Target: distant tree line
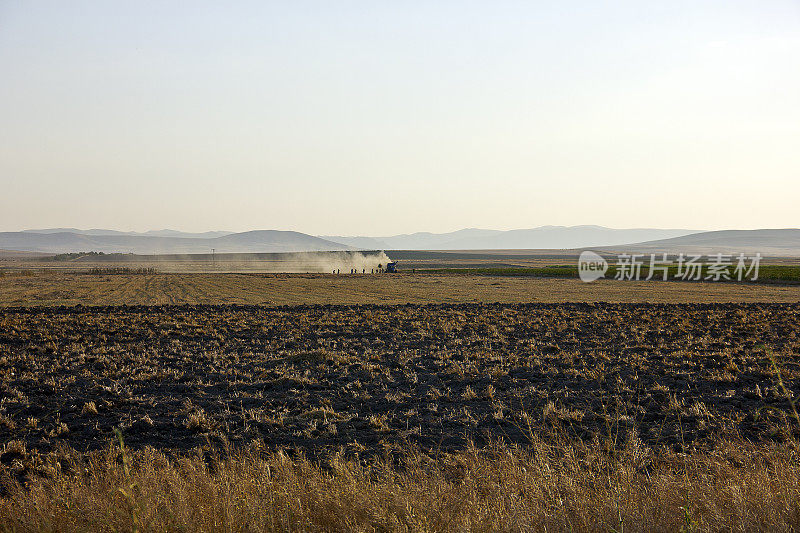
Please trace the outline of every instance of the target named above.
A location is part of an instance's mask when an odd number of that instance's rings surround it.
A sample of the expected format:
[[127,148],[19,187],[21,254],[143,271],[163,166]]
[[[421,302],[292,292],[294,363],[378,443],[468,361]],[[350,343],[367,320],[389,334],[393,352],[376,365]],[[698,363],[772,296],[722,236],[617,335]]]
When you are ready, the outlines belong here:
[[54,261],[68,261],[87,256],[103,256],[106,254],[103,252],[92,251],[88,252],[77,252],[58,254],[50,258]]

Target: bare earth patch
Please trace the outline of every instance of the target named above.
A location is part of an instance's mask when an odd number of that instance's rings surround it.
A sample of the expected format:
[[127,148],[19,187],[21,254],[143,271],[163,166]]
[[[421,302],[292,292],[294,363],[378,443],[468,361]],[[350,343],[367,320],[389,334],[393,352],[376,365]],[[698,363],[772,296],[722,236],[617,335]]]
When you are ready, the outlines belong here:
[[298,448],[310,453],[335,451],[381,453],[411,444],[425,450],[454,450],[495,440],[524,444],[530,430],[558,427],[585,441],[607,433],[611,426],[623,441],[632,432],[648,444],[704,446],[717,433],[757,440],[782,440],[789,405],[778,385],[770,357],[777,356],[786,386],[796,391],[800,368],[795,359],[800,351],[800,306],[794,304],[631,305],[625,304],[461,304],[451,305],[258,307],[254,306],[176,306],[6,309],[0,313],[1,445],[16,439],[44,453],[64,444],[82,451],[105,447],[120,427],[129,446],[180,450],[263,439],[268,448]]

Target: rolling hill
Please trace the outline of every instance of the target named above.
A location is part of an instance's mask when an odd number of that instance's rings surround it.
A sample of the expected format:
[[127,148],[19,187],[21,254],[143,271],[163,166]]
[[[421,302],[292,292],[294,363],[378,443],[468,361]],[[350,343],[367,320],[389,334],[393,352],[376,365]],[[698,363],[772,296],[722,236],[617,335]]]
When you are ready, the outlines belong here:
[[794,228],[786,229],[726,230],[704,232],[667,239],[656,240],[606,248],[620,251],[684,253],[746,253],[750,254],[759,252],[763,255],[780,256],[800,256],[800,229]]
[[249,253],[323,251],[350,250],[349,246],[294,231],[260,230],[223,235],[211,238],[116,234],[91,235],[82,233],[66,232],[41,233],[31,232],[0,232],[0,249],[49,253],[54,254],[87,251],[110,253],[165,254],[209,253],[213,248],[218,253]]

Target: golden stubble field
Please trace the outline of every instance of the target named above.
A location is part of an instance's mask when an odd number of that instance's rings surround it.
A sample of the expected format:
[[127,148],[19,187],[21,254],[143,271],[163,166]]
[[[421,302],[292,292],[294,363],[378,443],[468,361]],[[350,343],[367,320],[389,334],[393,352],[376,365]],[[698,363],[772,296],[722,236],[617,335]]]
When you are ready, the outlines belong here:
[[588,284],[572,279],[476,276],[402,273],[395,275],[257,274],[224,273],[220,274],[130,274],[100,275],[35,271],[30,276],[8,275],[0,278],[0,305],[5,306],[211,304],[250,304],[261,305],[449,303],[599,302],[706,303],[749,302],[800,302],[800,285],[783,285],[738,283],[631,281],[602,280]]

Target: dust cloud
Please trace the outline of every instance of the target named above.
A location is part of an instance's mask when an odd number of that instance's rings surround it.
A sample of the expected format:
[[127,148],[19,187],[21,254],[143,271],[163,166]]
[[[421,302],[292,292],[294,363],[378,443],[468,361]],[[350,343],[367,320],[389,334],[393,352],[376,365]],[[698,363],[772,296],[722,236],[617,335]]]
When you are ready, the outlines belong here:
[[132,261],[138,266],[152,267],[161,272],[241,272],[264,273],[333,273],[348,274],[352,271],[363,273],[377,272],[379,268],[386,268],[386,264],[392,260],[382,251],[322,251],[316,252],[277,253],[247,254],[233,253],[139,256]]
[[369,273],[381,267],[385,268],[387,263],[392,260],[382,251],[376,253],[352,252],[312,252],[300,254],[291,254],[295,256],[287,258],[283,269],[292,266],[293,270],[282,270],[286,272],[331,273],[335,270],[341,273],[348,273],[352,270]]

